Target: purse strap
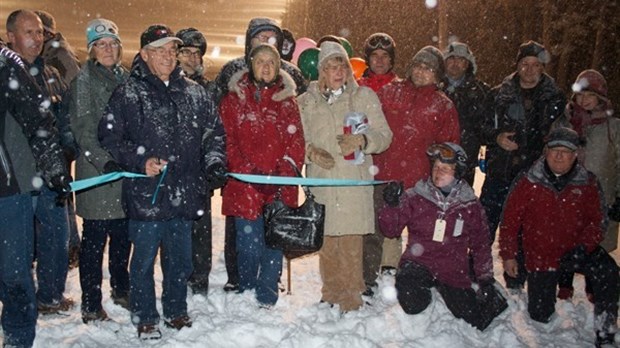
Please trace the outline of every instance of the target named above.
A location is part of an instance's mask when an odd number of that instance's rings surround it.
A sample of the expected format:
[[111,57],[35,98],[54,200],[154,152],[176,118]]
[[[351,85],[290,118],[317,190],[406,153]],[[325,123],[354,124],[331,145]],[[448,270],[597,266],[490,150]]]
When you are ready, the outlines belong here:
[[[293,159],[286,155],[282,158],[290,164],[293,168],[297,176],[303,178],[303,176],[301,172],[297,166],[296,165]],[[309,189],[309,187],[305,185],[300,185],[302,188],[307,198],[314,200],[314,196]],[[280,192],[278,189],[278,193]]]

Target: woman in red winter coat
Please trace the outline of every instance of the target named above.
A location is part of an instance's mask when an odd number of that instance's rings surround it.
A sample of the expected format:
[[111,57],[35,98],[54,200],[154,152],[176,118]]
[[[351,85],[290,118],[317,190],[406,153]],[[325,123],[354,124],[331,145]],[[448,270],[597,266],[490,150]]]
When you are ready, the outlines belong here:
[[[249,70],[244,69],[232,76],[229,85],[229,93],[221,100],[220,111],[227,137],[226,148],[229,172],[247,174],[286,176],[296,176],[292,164],[284,158],[290,158],[299,169],[302,165],[305,154],[303,133],[298,106],[295,97],[295,84],[290,76],[280,68],[280,58],[276,49],[269,45],[259,45],[252,50],[249,57]],[[277,283],[282,265],[282,251],[268,248],[265,244],[262,209],[265,204],[273,201],[277,192],[288,206],[297,206],[298,191],[296,186],[281,186],[245,183],[231,178],[223,189],[222,215],[235,216],[237,252],[240,282],[239,287],[240,292],[255,289],[259,306],[268,307],[275,305],[278,297]]]
[[434,287],[441,294],[447,307],[456,317],[461,318],[480,330],[484,330],[507,306],[506,301],[495,288],[494,283],[491,249],[488,240],[488,229],[483,208],[468,183],[461,179],[467,168],[465,151],[458,145],[448,142],[429,146],[426,152],[433,170],[429,178],[420,181],[401,198],[403,183],[390,182],[384,191],[383,196],[387,206],[380,211],[379,220],[381,231],[389,238],[399,237],[405,225],[408,229],[408,244],[401,258],[395,285],[401,307],[407,314],[418,314],[427,308],[432,299],[430,288]]

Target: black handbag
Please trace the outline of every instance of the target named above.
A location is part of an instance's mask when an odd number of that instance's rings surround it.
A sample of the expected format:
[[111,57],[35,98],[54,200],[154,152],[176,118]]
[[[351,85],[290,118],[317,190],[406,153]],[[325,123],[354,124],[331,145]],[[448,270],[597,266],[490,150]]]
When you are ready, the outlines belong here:
[[[292,208],[286,205],[278,194],[273,202],[264,205],[263,210],[265,237],[265,243],[270,248],[282,250],[287,258],[291,259],[318,251],[322,247],[324,232],[325,210],[325,205],[316,202],[314,196],[306,186],[302,186],[306,196],[305,202],[297,208]],[[302,177],[298,168],[292,164],[298,176]]]

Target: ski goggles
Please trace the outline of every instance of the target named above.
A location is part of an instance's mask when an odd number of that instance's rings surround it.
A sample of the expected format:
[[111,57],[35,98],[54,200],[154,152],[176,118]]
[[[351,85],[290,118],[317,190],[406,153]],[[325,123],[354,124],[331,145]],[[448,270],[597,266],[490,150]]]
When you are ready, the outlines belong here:
[[451,164],[459,162],[465,162],[466,158],[461,154],[456,151],[451,147],[447,145],[443,144],[433,144],[427,149],[426,153],[429,157],[434,158],[438,158],[442,162]]
[[376,35],[371,38],[368,42],[368,47],[372,49],[373,50],[377,49],[381,49],[388,50],[393,49],[392,41],[388,36],[382,35]]

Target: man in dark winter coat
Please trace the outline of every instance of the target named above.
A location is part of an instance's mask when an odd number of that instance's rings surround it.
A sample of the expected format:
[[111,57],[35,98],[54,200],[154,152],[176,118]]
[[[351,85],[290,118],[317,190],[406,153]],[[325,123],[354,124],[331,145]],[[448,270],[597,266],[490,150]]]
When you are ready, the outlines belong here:
[[[45,106],[47,102],[42,98],[42,94],[35,82],[25,69],[26,65],[16,53],[10,50],[0,41],[0,124],[4,125],[11,122],[18,126],[17,135],[22,139],[17,139],[8,136],[8,127],[3,126],[0,135],[0,291],[3,306],[2,315],[2,325],[5,346],[31,347],[35,337],[35,328],[37,317],[35,288],[31,270],[34,246],[34,212],[31,195],[45,185],[63,195],[70,190],[69,184],[70,179],[54,125],[54,117]],[[31,168],[26,172],[17,173],[25,168]]]
[[443,90],[454,103],[459,115],[459,123],[461,131],[461,145],[468,156],[467,169],[463,179],[467,181],[471,187],[474,183],[475,169],[478,164],[478,155],[481,145],[485,144],[481,130],[486,120],[491,118],[493,114],[493,96],[489,86],[476,77],[477,66],[474,55],[466,44],[458,42],[452,42],[444,52],[444,60],[446,69]]
[[[527,169],[540,157],[544,146],[544,138],[550,130],[552,124],[563,112],[566,102],[566,98],[553,79],[543,72],[549,55],[543,45],[533,41],[528,41],[519,47],[517,58],[517,71],[505,78],[501,84],[494,88],[495,98],[495,114],[493,119],[487,121],[484,132],[487,143],[487,172],[481,195],[481,202],[486,210],[492,242],[500,219],[503,205],[512,181],[520,171]],[[508,289],[521,289],[526,278],[514,279],[506,275]]]
[[[545,323],[550,322],[555,311],[556,291],[559,275],[562,271],[581,272],[591,283],[594,296],[595,327],[597,348],[604,343],[613,343],[617,329],[618,301],[620,290],[618,267],[615,262],[599,244],[606,229],[606,213],[603,193],[596,177],[577,162],[577,152],[580,142],[578,134],[574,130],[559,127],[549,134],[544,155],[528,170],[516,178],[506,201],[500,229],[499,247],[505,270],[513,279],[518,276],[527,277],[528,285],[528,311],[532,319]],[[525,255],[525,270],[520,270],[516,258],[521,247]]]
[[164,277],[162,302],[166,326],[179,329],[193,325],[187,313],[187,281],[192,271],[191,246],[191,222],[202,214],[208,190],[221,186],[225,181],[225,155],[224,130],[217,114],[208,112],[215,109],[204,88],[183,76],[176,60],[177,45],[182,43],[166,25],[153,25],[141,34],[141,49],[134,61],[128,81],[116,89],[109,100],[106,112],[99,125],[99,138],[103,147],[109,151],[120,166],[130,171],[146,174],[149,178],[125,179],[123,183],[123,203],[129,218],[129,235],[133,245],[130,269],[130,305],[133,322],[137,325],[139,337],[143,339],[157,339],[161,337],[158,325],[160,317],[156,307],[153,265],[157,252],[161,248],[161,260]]
[[[38,309],[41,314],[49,314],[70,309],[73,305],[73,300],[63,297],[68,269],[68,250],[69,222],[67,212],[67,195],[60,201],[56,193],[44,186],[32,199],[35,206],[35,214],[38,221],[36,249],[37,261],[37,278],[38,286],[37,295]],[[63,110],[63,100],[68,89],[55,68],[45,64],[40,54],[43,46],[43,26],[38,16],[33,12],[25,10],[16,10],[8,16],[6,25],[9,47],[20,55],[41,91],[55,117],[65,157],[69,163],[78,155],[77,145],[69,126],[69,116]],[[7,118],[5,140],[9,143],[21,144],[18,148],[25,149],[26,145],[21,133],[21,126],[13,121],[13,118]],[[15,168],[19,181],[27,182],[32,179],[28,174],[34,167],[34,160],[29,153],[24,155],[31,157],[27,167]]]

